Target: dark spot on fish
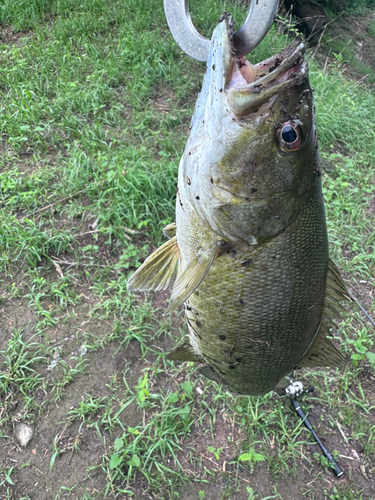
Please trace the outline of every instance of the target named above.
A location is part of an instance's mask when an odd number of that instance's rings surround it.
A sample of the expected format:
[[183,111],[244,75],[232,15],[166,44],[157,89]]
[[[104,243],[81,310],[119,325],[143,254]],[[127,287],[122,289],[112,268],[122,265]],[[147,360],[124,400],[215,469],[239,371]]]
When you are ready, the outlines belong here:
[[276,57],[274,64],[269,68],[269,73],[270,73],[275,69],[281,64],[281,59],[280,57]]
[[216,242],[219,249],[217,256],[218,257],[219,257],[225,253],[230,251],[231,249],[230,245],[228,242],[222,241]]
[[189,284],[188,283],[185,287],[185,290],[188,288]]
[[219,92],[222,93],[223,91],[222,87],[220,90],[219,88]]
[[218,335],[219,339],[223,341],[225,341],[226,340],[226,336],[224,335]]
[[238,358],[235,358],[238,363],[241,363],[242,358],[240,357],[236,357]]
[[201,292],[197,291],[194,293],[196,297],[199,297],[200,293]]
[[187,305],[186,308],[189,312],[190,311],[193,309],[191,307]]
[[245,304],[244,300],[241,299],[239,300],[240,304]]
[[198,196],[196,196],[195,199],[198,200],[201,198]]
[[214,182],[212,176],[210,180],[213,185]]
[[190,155],[191,155],[191,152],[187,153]]
[[276,215],[275,218],[276,219],[280,219],[280,216]]
[[229,365],[229,369],[236,369],[236,366],[234,365]]
[[251,188],[251,193],[253,194],[259,190],[255,188]]
[[183,207],[183,203],[181,201],[179,193],[179,191],[177,188],[177,193],[176,193],[178,197],[179,203],[182,209],[184,210]]
[[186,180],[187,184],[190,185],[191,185],[191,181],[189,177],[187,177]]
[[253,349],[254,346],[253,345],[249,345],[248,348],[249,349]]
[[202,324],[198,321],[195,321],[196,325],[200,328],[202,328]]
[[251,201],[251,199],[249,198],[245,198],[246,201]]
[[247,260],[241,263],[241,266],[245,267],[249,266],[252,262],[251,258],[250,260]]
[[212,70],[215,71],[215,64],[212,65]]
[[276,256],[271,256],[272,259],[276,259]]

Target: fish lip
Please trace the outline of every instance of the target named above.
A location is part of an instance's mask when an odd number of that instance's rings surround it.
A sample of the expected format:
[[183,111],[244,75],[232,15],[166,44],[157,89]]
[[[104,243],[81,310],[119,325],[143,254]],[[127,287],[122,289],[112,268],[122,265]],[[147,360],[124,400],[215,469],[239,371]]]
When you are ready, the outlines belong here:
[[256,72],[269,68],[269,72],[255,81],[254,84],[267,84],[276,81],[287,81],[291,78],[295,79],[297,77],[302,73],[304,73],[303,68],[307,64],[304,59],[305,45],[301,42],[293,42],[277,55],[270,58],[255,65]]
[[[251,90],[251,92],[260,93],[259,87],[264,87],[273,83],[280,82],[281,80],[286,81],[291,78],[295,79],[301,72],[305,62],[304,58],[305,48],[304,44],[301,42],[294,42],[279,53],[253,66],[256,72],[256,78],[254,82],[248,83],[245,85],[239,85],[231,88]],[[237,69],[239,65],[237,62]]]
[[[297,41],[292,43],[278,54],[253,66],[246,62],[245,57],[235,61],[232,80],[228,84],[226,90],[228,97],[229,104],[234,115],[239,117],[243,117],[257,111],[266,102],[286,88],[291,86],[300,81],[308,75],[308,66],[304,58],[305,47],[303,43]],[[244,84],[247,81],[243,75],[251,68],[247,75],[249,82]]]

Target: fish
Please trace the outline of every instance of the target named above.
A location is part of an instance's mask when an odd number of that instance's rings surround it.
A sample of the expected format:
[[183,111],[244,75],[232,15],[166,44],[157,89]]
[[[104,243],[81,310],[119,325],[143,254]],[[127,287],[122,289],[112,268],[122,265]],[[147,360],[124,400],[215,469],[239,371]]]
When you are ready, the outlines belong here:
[[176,221],[163,229],[168,241],[150,255],[128,280],[128,290],[172,290],[166,314],[184,304],[188,335],[167,357],[174,361],[190,361],[203,364],[202,374],[221,383],[234,393],[249,395],[263,395],[284,386],[286,378],[294,370],[307,367],[342,367],[346,360],[327,337],[345,309],[341,301],[352,300],[336,266],[329,258],[328,240],[321,183],[322,170],[316,129],[314,101],[303,44],[297,40],[275,56],[253,66],[245,57],[237,58],[233,43],[234,24],[230,15],[223,15],[213,34],[202,89],[198,96],[186,146],[179,165],[176,204]]

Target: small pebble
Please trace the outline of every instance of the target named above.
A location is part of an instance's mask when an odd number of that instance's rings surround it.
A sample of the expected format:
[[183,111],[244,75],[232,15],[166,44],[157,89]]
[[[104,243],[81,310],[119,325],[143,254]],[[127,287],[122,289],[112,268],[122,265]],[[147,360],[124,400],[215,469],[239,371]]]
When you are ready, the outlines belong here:
[[22,423],[17,423],[15,429],[15,435],[21,446],[25,447],[25,449],[32,438],[34,433],[34,426],[31,426],[21,422]]
[[83,343],[79,349],[79,354],[80,352],[81,356],[84,356],[87,352],[87,348]]

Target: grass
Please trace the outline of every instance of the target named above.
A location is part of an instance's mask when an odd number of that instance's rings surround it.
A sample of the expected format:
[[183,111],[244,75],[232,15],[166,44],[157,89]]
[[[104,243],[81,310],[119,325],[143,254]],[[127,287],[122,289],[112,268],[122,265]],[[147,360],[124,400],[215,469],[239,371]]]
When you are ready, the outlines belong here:
[[[5,42],[0,48],[0,251],[0,329],[0,438],[5,454],[0,459],[0,498],[37,498],[41,491],[30,469],[49,476],[44,498],[90,499],[140,497],[143,492],[154,498],[199,498],[300,499],[370,499],[367,479],[375,473],[374,332],[356,309],[345,316],[334,338],[350,361],[345,372],[314,370],[302,373],[303,381],[317,389],[302,402],[318,432],[351,479],[343,485],[334,483],[307,430],[297,420],[284,399],[273,393],[261,398],[236,397],[214,382],[203,380],[192,364],[176,367],[163,356],[186,331],[181,315],[162,319],[163,298],[130,294],[125,290],[128,276],[162,239],[161,227],[173,221],[178,163],[186,138],[196,96],[200,89],[204,66],[186,57],[171,39],[160,2],[136,0],[4,1],[0,7],[0,22]],[[315,94],[318,128],[324,166],[324,192],[332,257],[344,271],[350,288],[368,310],[375,312],[372,297],[375,282],[374,223],[374,182],[375,136],[373,127],[374,91],[346,77],[339,57],[326,69],[314,58],[310,66]],[[209,35],[223,9],[234,11],[239,24],[246,14],[240,2],[195,1],[191,2],[192,18],[202,34]],[[274,29],[250,57],[257,61],[276,53],[290,41],[287,34]],[[13,424],[21,420],[38,426],[30,446],[21,453],[13,447]]]
[[374,52],[375,46],[374,29],[375,25],[373,19],[374,6],[368,7],[363,6],[362,8],[357,10],[357,16],[350,15],[354,11],[348,10],[339,14],[330,12],[329,15],[331,18],[322,41],[322,50],[328,58],[337,59],[342,67],[346,71],[353,77],[366,82],[367,84],[374,85],[375,81],[374,62]]

